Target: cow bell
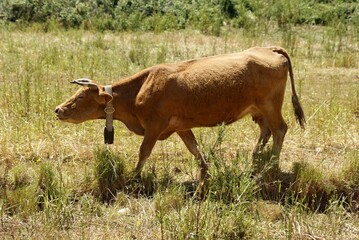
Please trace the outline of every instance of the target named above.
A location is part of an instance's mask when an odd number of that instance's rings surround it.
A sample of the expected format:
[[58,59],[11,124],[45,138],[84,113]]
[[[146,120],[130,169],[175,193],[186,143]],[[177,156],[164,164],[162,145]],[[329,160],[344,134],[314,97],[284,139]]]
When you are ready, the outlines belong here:
[[104,140],[105,144],[113,144],[114,140],[114,128],[113,126],[111,130],[108,130],[105,126],[104,128]]

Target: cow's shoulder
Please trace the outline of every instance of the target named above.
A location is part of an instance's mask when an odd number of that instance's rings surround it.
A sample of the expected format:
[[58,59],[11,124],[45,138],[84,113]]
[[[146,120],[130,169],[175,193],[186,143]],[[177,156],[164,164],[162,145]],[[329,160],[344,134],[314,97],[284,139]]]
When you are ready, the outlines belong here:
[[165,87],[168,82],[177,72],[177,66],[174,64],[158,64],[148,69],[148,74],[144,80],[136,98],[136,105],[139,106],[147,105],[159,98],[163,93]]

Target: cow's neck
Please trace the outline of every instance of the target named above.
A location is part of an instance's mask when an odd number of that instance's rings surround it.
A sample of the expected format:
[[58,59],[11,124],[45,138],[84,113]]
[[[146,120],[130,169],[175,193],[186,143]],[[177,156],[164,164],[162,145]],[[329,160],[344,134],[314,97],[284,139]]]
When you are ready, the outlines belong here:
[[120,81],[112,85],[113,97],[113,104],[115,109],[114,116],[113,114],[114,119],[124,122],[127,126],[127,122],[136,121],[135,104],[136,97],[140,89],[145,78],[149,74],[144,71],[129,78]]

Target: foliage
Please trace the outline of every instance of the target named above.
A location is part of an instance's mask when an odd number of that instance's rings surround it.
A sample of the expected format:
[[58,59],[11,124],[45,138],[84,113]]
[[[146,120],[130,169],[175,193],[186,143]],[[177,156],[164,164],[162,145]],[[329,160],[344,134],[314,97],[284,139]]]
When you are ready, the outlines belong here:
[[195,0],[178,0],[172,1],[160,0],[154,1],[144,0],[25,0],[5,0],[0,5],[0,13],[2,17],[11,22],[27,23],[38,22],[48,25],[54,21],[65,28],[80,28],[100,30],[134,31],[145,30],[163,31],[169,29],[176,29],[193,28],[198,29],[203,33],[219,35],[223,26],[228,25],[241,28],[250,29],[255,25],[260,25],[268,21],[274,21],[282,28],[289,24],[334,25],[339,23],[350,24],[359,22],[358,6],[355,0],[351,1],[340,0],[336,1],[303,0],[274,0],[268,1],[258,0],[254,1],[244,0]]

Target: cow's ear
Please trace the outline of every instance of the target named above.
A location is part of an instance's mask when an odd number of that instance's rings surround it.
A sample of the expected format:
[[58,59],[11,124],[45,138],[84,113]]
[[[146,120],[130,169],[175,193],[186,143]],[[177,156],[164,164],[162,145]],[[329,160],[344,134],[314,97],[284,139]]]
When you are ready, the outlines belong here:
[[112,96],[106,92],[102,90],[100,90],[99,93],[98,99],[97,101],[101,104],[106,104],[111,101],[113,100],[113,96]]

